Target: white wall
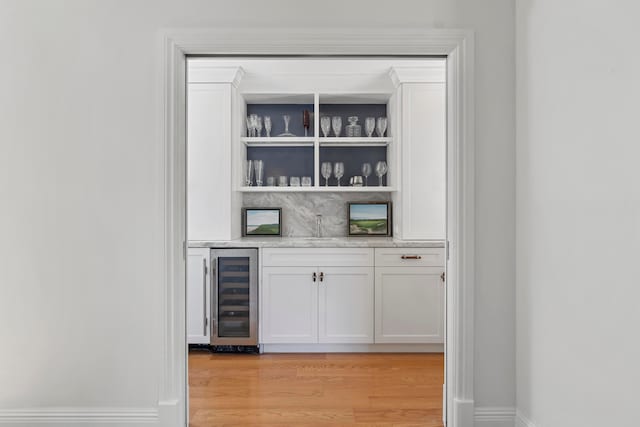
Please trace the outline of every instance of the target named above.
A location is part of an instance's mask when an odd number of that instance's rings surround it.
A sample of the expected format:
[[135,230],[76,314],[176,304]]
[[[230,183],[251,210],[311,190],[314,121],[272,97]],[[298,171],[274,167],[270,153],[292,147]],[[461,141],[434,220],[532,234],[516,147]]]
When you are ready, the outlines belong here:
[[638,131],[640,88],[640,59],[637,54],[640,29],[637,24],[640,8],[636,1],[589,1],[517,0],[517,7],[517,313],[517,380],[518,410],[539,427],[637,425],[637,408],[640,350],[637,328],[640,323],[640,264],[637,259],[640,254],[640,140]]
[[0,216],[0,379],[0,407],[87,406],[155,406],[159,373],[162,210],[162,148],[157,119],[162,95],[157,81],[160,60],[159,29],[232,25],[289,25],[458,28],[470,28],[476,31],[476,144],[477,234],[476,322],[477,328],[476,403],[481,406],[509,406],[514,404],[514,131],[514,103],[513,2],[509,0],[409,0],[374,3],[368,0],[307,2],[284,0],[269,2],[242,0],[231,2],[133,0],[126,2],[88,1],[4,1],[0,5],[0,37],[3,47],[3,65],[0,69]]

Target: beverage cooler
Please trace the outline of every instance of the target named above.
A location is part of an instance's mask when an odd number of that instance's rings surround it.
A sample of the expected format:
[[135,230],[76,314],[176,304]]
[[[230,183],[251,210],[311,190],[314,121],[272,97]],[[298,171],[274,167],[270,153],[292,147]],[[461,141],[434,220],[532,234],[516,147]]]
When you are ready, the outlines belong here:
[[211,338],[210,345],[215,346],[258,346],[257,287],[257,249],[211,249],[212,290],[211,313],[212,313]]

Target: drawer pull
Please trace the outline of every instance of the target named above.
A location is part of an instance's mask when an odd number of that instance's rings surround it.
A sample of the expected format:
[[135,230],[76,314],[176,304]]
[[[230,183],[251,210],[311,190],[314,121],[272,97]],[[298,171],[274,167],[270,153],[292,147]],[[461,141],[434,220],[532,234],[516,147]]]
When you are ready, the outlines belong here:
[[402,254],[401,259],[408,260],[406,259],[416,260],[420,260],[422,257],[419,255],[403,255]]

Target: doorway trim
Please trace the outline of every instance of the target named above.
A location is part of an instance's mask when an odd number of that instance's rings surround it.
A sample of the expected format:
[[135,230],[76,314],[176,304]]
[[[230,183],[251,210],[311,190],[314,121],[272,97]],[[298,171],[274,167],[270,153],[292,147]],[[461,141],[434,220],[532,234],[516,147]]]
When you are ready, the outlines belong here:
[[163,147],[164,277],[162,293],[161,317],[163,343],[160,350],[162,355],[159,388],[159,415],[162,426],[187,426],[187,351],[185,331],[186,219],[186,55],[248,56],[253,55],[280,56],[292,55],[369,56],[416,56],[439,55],[447,57],[447,228],[446,369],[446,414],[448,427],[472,427],[474,408],[473,386],[474,382],[474,290],[475,205],[474,184],[475,169],[474,138],[474,35],[467,30],[395,29],[375,29],[317,28],[303,29],[237,28],[165,31],[162,35],[161,62],[158,93],[164,97],[158,114]]

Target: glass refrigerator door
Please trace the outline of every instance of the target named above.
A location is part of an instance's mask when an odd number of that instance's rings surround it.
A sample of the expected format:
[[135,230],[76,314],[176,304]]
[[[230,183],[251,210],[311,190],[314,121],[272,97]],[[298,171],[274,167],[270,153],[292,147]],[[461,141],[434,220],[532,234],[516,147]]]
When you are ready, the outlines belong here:
[[250,257],[218,257],[218,281],[217,294],[218,334],[219,337],[250,337]]

